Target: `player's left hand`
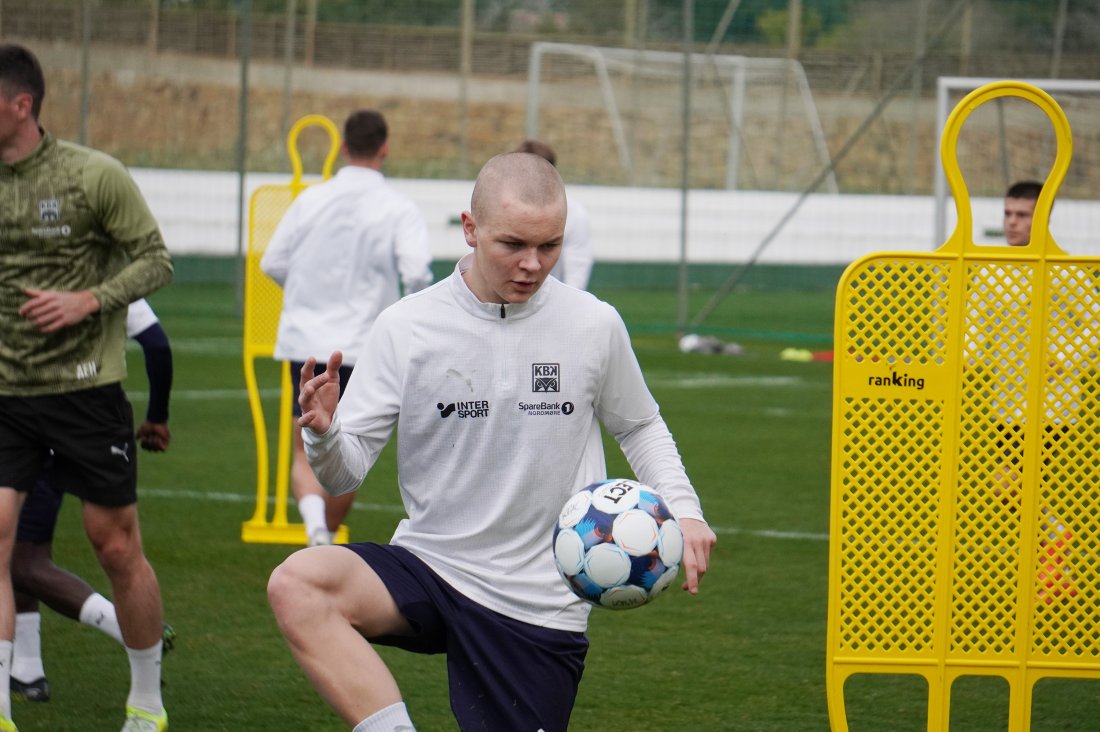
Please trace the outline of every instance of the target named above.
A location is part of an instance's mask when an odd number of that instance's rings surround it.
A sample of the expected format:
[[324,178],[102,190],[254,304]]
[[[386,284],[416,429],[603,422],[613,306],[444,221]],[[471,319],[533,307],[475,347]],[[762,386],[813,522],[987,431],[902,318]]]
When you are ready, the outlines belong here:
[[19,314],[29,320],[42,333],[51,333],[78,323],[100,309],[100,304],[94,295],[90,290],[72,292],[27,288],[23,289],[29,300],[19,308]]
[[718,538],[708,524],[703,521],[685,518],[679,521],[684,541],[683,557],[682,561],[685,571],[685,580],[681,589],[697,595],[700,581],[708,569],[710,553]]
[[142,448],[148,451],[159,452],[167,450],[171,440],[171,435],[166,423],[155,423],[146,421],[137,429],[136,436]]

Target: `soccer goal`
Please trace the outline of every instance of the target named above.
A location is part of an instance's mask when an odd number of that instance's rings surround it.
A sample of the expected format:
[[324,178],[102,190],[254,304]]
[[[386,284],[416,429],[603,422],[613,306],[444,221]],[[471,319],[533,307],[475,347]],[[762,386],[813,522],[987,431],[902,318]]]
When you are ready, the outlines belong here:
[[[711,54],[690,54],[690,109],[685,115],[684,53],[542,42],[532,44],[530,55],[526,133],[530,138],[583,140],[584,150],[559,151],[568,167],[597,183],[673,187],[680,184],[683,121],[688,118],[692,139],[689,169],[693,188],[798,190],[831,160],[824,133],[803,67],[794,60]],[[606,160],[597,151],[615,150],[619,170],[584,170],[584,160]],[[830,175],[824,186],[836,193],[836,179]]]
[[[958,160],[972,197],[975,244],[993,245],[1003,243],[1003,194],[1010,184],[1020,180],[1044,181],[1051,168],[1056,147],[1055,133],[1045,115],[1035,105],[1018,98],[999,99],[976,110],[959,137]],[[1100,185],[1100,80],[1030,79],[1024,80],[1051,95],[1064,111],[1073,132],[1074,162],[1059,190],[1049,226],[1056,240],[1072,254],[1100,255],[1100,201],[1096,200]],[[974,77],[940,77],[937,82],[936,115],[936,140],[940,140],[949,113],[966,94],[997,79]],[[935,215],[931,246],[942,244],[957,222],[944,174],[942,161],[937,154],[934,178]]]

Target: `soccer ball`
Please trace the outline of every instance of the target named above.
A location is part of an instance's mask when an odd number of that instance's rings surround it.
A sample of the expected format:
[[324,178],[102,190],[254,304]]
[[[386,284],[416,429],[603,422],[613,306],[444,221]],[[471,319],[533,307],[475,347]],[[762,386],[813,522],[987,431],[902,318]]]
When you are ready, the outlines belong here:
[[652,600],[675,581],[683,553],[683,538],[679,525],[660,496],[650,488],[633,480],[615,479],[595,483],[572,496],[563,507],[553,530],[553,553],[559,573],[577,596],[598,607],[624,609],[637,607]]

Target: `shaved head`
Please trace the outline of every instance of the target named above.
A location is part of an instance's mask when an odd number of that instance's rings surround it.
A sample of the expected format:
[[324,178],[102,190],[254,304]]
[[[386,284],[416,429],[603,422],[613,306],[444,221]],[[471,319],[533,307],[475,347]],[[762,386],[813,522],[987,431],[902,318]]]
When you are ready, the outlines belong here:
[[564,211],[566,198],[564,185],[556,168],[539,155],[523,152],[509,152],[492,157],[482,168],[475,183],[471,199],[471,213],[478,219],[492,215],[494,209],[506,198],[512,198],[522,203],[539,208],[546,208],[559,203]]
[[462,213],[463,233],[467,243],[474,250],[462,275],[473,294],[483,303],[524,303],[538,291],[560,257],[567,214],[567,202],[564,185],[555,167],[538,155],[524,152],[509,152],[492,157],[482,168],[475,183],[471,199],[471,209]]

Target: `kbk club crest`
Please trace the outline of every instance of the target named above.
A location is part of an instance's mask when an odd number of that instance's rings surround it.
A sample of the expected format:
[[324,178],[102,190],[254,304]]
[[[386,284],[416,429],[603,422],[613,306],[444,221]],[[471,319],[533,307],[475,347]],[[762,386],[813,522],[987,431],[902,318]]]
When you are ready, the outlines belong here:
[[532,364],[532,391],[541,393],[560,392],[560,364],[543,364]]

